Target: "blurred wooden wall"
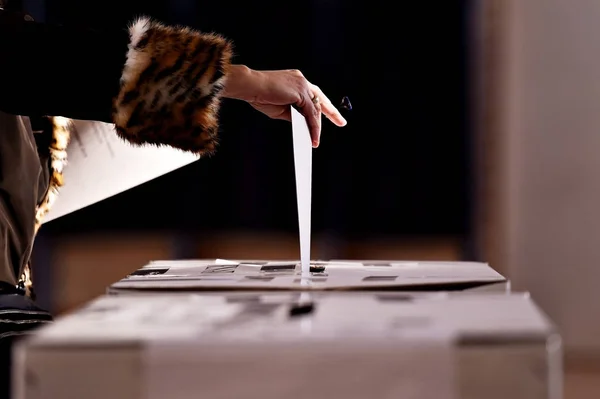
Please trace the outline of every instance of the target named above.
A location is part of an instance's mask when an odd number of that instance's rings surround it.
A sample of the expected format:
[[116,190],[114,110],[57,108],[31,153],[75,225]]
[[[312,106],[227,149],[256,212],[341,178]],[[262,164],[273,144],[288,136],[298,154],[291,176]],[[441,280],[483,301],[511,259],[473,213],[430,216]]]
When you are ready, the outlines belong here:
[[479,202],[478,233],[481,255],[512,280],[514,289],[530,291],[534,299],[558,326],[563,336],[569,355],[600,359],[600,289],[600,210],[600,83],[600,3],[592,0],[575,0],[567,2],[556,0],[481,0],[479,65],[483,68],[478,76],[480,84],[479,122]]

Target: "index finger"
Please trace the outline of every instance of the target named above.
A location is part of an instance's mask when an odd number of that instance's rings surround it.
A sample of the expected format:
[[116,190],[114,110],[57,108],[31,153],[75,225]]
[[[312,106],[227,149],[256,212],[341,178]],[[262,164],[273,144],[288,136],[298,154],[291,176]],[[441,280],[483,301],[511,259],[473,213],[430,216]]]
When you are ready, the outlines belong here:
[[348,123],[345,119],[329,99],[321,90],[318,86],[311,84],[311,87],[320,100],[322,113],[337,126],[342,127]]

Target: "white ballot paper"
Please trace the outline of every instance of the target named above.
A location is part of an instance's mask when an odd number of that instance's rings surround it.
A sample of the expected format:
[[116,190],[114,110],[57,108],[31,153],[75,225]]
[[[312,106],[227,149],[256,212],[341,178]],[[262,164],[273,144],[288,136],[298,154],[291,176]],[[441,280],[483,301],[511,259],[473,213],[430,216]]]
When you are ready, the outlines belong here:
[[302,275],[306,276],[309,275],[310,265],[311,231],[311,203],[312,173],[312,144],[309,129],[305,118],[293,107],[291,107],[295,172],[297,199],[300,246],[300,255]]
[[75,120],[68,149],[68,163],[63,172],[65,184],[60,190],[58,199],[44,220],[46,222],[56,219],[118,194],[189,164],[200,158],[196,155],[172,148],[151,146],[135,147],[117,136],[113,125],[108,123]]

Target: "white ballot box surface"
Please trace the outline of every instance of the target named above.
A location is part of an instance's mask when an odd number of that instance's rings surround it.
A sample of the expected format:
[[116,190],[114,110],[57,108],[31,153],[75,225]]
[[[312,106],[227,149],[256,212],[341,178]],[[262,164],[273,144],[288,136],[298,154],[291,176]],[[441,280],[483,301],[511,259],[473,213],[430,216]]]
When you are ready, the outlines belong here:
[[383,289],[413,291],[469,290],[507,292],[511,291],[509,282],[486,263],[470,262],[372,261],[368,260],[360,261],[339,260],[323,262],[311,262],[311,274],[302,278],[300,261],[233,260],[213,259],[211,260],[174,260],[154,261],[127,276],[109,287],[109,293],[116,294],[143,292],[167,292],[177,290],[299,290],[307,291],[326,290],[376,290]]
[[527,295],[506,294],[421,293],[247,292],[211,293],[176,293],[163,295],[103,296],[21,341],[16,347],[13,368],[15,399],[105,399],[205,398],[318,399],[402,398],[407,399],[557,399],[561,397],[561,340],[545,316]]

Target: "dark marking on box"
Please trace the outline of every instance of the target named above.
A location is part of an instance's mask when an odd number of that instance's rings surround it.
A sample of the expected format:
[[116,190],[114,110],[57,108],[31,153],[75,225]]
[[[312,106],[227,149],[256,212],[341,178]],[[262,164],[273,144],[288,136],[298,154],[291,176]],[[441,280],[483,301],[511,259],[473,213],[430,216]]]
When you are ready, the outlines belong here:
[[296,268],[296,263],[275,263],[277,264],[272,264],[264,265],[260,268],[261,272],[282,272],[286,271],[290,272],[294,272]]
[[393,281],[399,276],[368,276],[364,278],[363,277],[362,281]]
[[320,273],[325,272],[325,264],[310,264],[310,266],[309,271],[312,273]]
[[299,304],[293,305],[291,306],[289,316],[292,317],[305,316],[313,313],[315,309],[315,305],[312,303],[306,303],[304,304]]
[[410,302],[414,301],[414,297],[410,295],[402,294],[379,294],[381,295],[376,295],[377,300],[383,302]]
[[204,273],[210,273],[208,274],[217,273],[234,273],[234,272],[239,265],[235,264],[231,264],[233,265],[211,265],[207,266],[205,270],[201,272]]
[[139,269],[129,275],[132,276],[149,276],[165,274],[170,268],[151,268],[153,269],[147,268],[149,269]]
[[262,276],[245,276],[245,279],[248,280],[258,281],[267,282],[272,281],[274,277]]

